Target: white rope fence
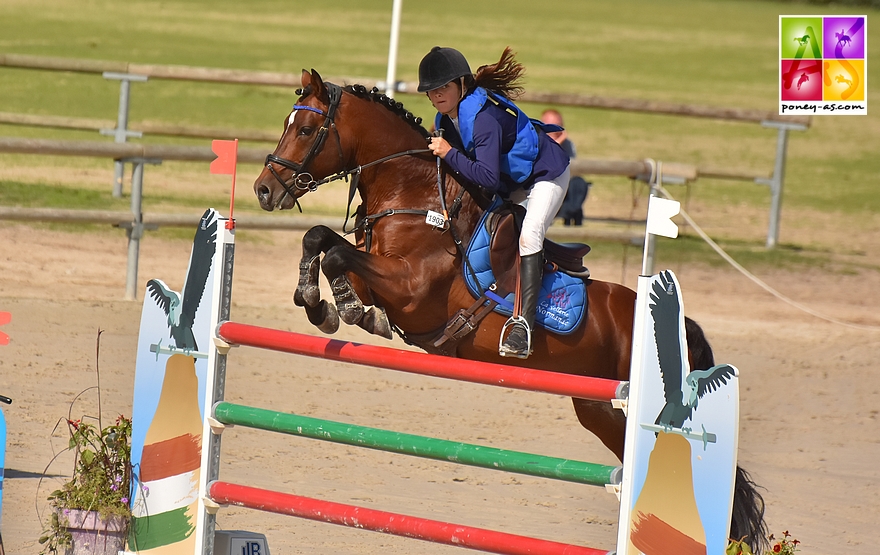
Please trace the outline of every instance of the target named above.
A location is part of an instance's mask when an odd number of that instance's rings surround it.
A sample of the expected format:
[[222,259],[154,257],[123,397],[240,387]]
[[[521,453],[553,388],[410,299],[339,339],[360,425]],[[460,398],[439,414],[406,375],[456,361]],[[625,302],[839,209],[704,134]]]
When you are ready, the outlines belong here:
[[[741,265],[729,255],[703,231],[700,227],[682,207],[680,214],[685,220],[709,246],[733,267],[750,280],[777,298],[794,307],[813,316],[832,323],[856,329],[871,331],[880,331],[880,326],[863,325],[844,321],[824,315],[784,295],[770,286]],[[670,200],[675,200],[669,192],[659,184],[655,184],[656,190],[666,198]]]

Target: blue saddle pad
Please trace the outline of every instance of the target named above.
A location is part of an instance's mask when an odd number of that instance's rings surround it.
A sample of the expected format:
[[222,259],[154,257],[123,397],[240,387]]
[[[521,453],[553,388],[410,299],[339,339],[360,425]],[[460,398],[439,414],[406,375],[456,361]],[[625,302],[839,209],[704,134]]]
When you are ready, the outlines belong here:
[[[586,287],[584,281],[559,271],[549,271],[545,270],[537,305],[535,323],[550,331],[560,334],[568,334],[578,328],[586,314]],[[491,268],[490,257],[490,244],[491,238],[484,221],[492,213],[491,209],[484,214],[466,251],[472,267],[479,283],[476,283],[466,264],[464,265],[464,276],[468,289],[475,298],[479,298],[496,280]],[[513,314],[514,293],[510,293],[503,299],[496,295],[492,298],[500,303],[493,310],[508,317]],[[489,290],[488,295],[493,295]]]

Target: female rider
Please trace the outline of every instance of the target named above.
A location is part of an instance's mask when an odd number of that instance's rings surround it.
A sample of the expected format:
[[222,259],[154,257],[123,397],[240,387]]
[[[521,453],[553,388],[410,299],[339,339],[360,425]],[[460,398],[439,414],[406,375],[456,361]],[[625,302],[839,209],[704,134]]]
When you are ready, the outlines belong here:
[[552,223],[564,199],[569,182],[569,156],[545,133],[562,130],[557,126],[549,126],[528,118],[512,101],[523,92],[519,83],[525,68],[516,61],[510,49],[506,48],[496,64],[481,67],[473,74],[465,57],[456,49],[435,47],[422,59],[419,68],[419,92],[425,92],[438,113],[435,119],[435,129],[443,131],[443,136],[431,138],[430,149],[461,177],[526,208],[519,239],[520,271],[520,314],[508,321],[510,332],[499,348],[499,355],[526,358],[531,354],[531,337],[544,266],[543,243],[546,231]]

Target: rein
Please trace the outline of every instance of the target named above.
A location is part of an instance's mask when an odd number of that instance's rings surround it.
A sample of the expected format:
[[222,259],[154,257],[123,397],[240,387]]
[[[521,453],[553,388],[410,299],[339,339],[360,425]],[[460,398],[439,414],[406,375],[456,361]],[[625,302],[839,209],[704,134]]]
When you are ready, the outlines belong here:
[[[315,188],[320,185],[340,179],[346,179],[351,176],[346,212],[346,217],[343,223],[343,233],[349,234],[355,231],[356,227],[346,231],[346,226],[348,221],[351,217],[351,207],[357,188],[362,170],[400,157],[421,154],[430,152],[430,149],[414,149],[392,154],[366,164],[360,165],[353,169],[349,170],[344,170],[321,180],[315,183]],[[392,209],[384,212],[399,213],[418,213],[423,215],[427,215],[427,211]],[[374,218],[382,217],[381,215]]]
[[[348,202],[346,220],[343,225],[343,232],[350,233],[345,231],[345,225],[350,217],[350,207],[353,200],[360,174],[364,169],[400,157],[428,153],[430,149],[416,149],[392,154],[349,170],[343,170],[319,180],[315,180],[311,173],[307,172],[307,166],[321,151],[331,128],[336,131],[337,150],[342,164],[343,158],[340,136],[334,120],[343,92],[342,88],[332,83],[325,83],[330,99],[330,103],[327,112],[315,107],[302,105],[294,105],[293,110],[306,110],[326,116],[314,142],[301,163],[296,162],[279,157],[274,154],[266,155],[265,166],[281,185],[285,192],[275,204],[276,208],[287,195],[294,196],[291,186],[299,190],[307,190],[312,193],[321,185],[352,176]],[[295,172],[289,181],[284,180],[271,164],[275,163]]]
[[[360,223],[350,230],[345,229],[351,217],[351,208],[362,170],[401,157],[429,153],[430,149],[413,149],[388,155],[368,163],[347,170],[343,170],[319,180],[315,179],[307,170],[309,164],[322,150],[331,128],[336,131],[336,140],[341,166],[344,162],[340,136],[334,120],[343,94],[343,87],[325,81],[329,99],[328,111],[305,105],[294,105],[293,110],[304,110],[323,115],[325,119],[303,161],[299,163],[271,154],[266,156],[265,165],[285,190],[276,203],[276,208],[288,194],[294,199],[294,193],[291,188],[313,192],[320,186],[338,180],[351,178],[345,220],[342,228],[343,234],[350,234],[362,228],[365,236],[365,250],[369,252],[371,244],[372,228],[376,221],[384,217],[399,214],[406,214],[428,216],[428,210],[409,209],[387,209],[378,214],[366,215]],[[461,206],[465,188],[463,187],[453,202],[451,209],[447,210],[440,166],[440,158],[437,156],[437,171],[438,189],[444,221],[447,225],[452,217],[456,217]],[[448,225],[457,249],[461,255],[470,273],[475,273],[466,254],[462,241],[452,225]],[[284,180],[272,165],[277,164],[294,172],[289,181]],[[302,210],[297,199],[296,205]]]

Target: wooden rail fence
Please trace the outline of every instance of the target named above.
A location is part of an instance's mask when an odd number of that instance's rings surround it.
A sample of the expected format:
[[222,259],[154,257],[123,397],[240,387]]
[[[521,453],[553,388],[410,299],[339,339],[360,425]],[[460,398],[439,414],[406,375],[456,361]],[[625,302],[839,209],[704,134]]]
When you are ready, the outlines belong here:
[[[238,84],[277,86],[298,88],[302,77],[298,74],[174,65],[142,64],[127,62],[36,56],[7,53],[0,55],[0,66],[100,74],[108,72],[143,76],[148,78]],[[681,104],[637,99],[626,99],[589,95],[527,91],[520,99],[527,102],[683,116],[755,123],[774,121],[810,126],[811,116],[783,116],[771,111]],[[326,79],[342,83],[359,83],[369,88],[375,86],[386,89],[384,81],[355,77],[335,76]],[[417,94],[417,82],[397,82],[395,91],[406,94]]]
[[[0,66],[33,69],[101,74],[121,81],[119,113],[115,130],[98,125],[98,129],[107,134],[115,134],[116,142],[123,143],[130,134],[150,133],[189,137],[230,138],[273,142],[277,139],[263,132],[178,126],[144,122],[128,130],[128,102],[130,81],[145,81],[150,78],[161,79],[289,87],[299,87],[299,74],[173,65],[143,64],[114,61],[37,56],[6,53],[0,55]],[[792,130],[806,130],[811,124],[811,116],[783,116],[771,111],[682,104],[648,100],[611,98],[602,96],[531,91],[523,95],[522,101],[560,105],[709,119],[756,124],[777,130],[776,156],[772,173],[712,168],[698,168],[696,175],[706,178],[744,180],[768,186],[771,192],[770,219],[766,245],[770,249],[778,243],[781,202],[787,152],[788,132]],[[0,123],[94,129],[97,121],[57,116],[31,116],[0,113]],[[361,78],[331,77],[335,81],[345,83],[360,83],[367,86],[408,94],[417,94],[417,83],[399,81],[390,86],[382,81]],[[115,164],[114,196],[122,196],[123,162],[117,160]]]
[[[101,142],[9,137],[0,137],[0,153],[97,157],[104,157],[134,163],[130,212],[39,208],[0,207],[0,220],[70,222],[108,224],[125,229],[129,240],[125,294],[125,299],[133,300],[137,299],[137,278],[140,240],[145,231],[167,226],[192,227],[198,222],[199,214],[144,214],[142,210],[143,175],[144,164],[156,164],[166,160],[211,162],[216,156],[209,146],[196,146]],[[240,213],[236,218],[237,226],[243,229],[274,229],[305,230],[320,224],[339,230],[342,226],[342,219],[321,218],[274,216],[257,216]],[[587,174],[616,175],[646,178],[651,175],[651,165],[646,161],[630,161],[575,159],[574,164],[578,171]],[[697,169],[685,164],[665,164],[664,175],[683,180],[695,179]],[[247,163],[263,163],[269,150],[260,148],[239,148],[237,161]],[[590,233],[592,238],[635,244],[641,239],[641,233]],[[563,233],[570,238],[573,232],[569,228]],[[559,233],[551,232],[551,237]]]

